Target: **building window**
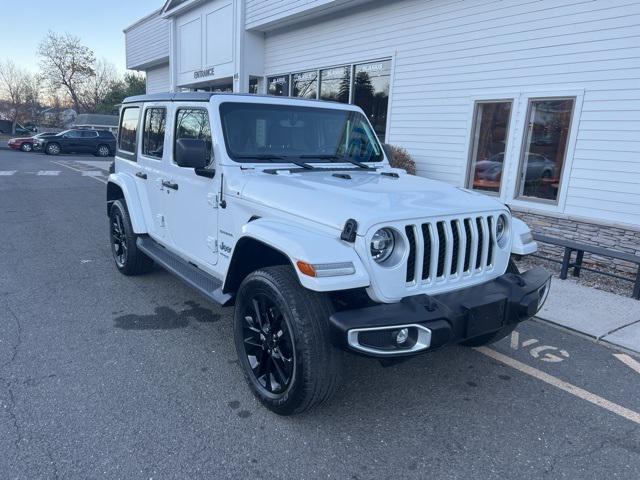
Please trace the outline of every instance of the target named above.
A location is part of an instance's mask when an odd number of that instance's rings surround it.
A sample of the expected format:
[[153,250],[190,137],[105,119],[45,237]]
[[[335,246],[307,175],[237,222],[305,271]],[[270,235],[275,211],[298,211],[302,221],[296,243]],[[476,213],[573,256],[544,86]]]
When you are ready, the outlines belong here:
[[343,103],[349,103],[351,82],[350,67],[346,66],[344,67],[340,67],[321,70],[320,75],[320,99],[324,100],[335,101]]
[[289,75],[279,75],[281,76],[267,77],[268,89],[267,93],[270,95],[279,96],[289,96]]
[[531,99],[528,104],[527,123],[520,163],[518,189],[518,196],[535,198],[553,202],[557,202],[562,172],[565,161],[572,116],[575,102],[575,98],[553,98],[551,99]]
[[176,118],[175,137],[174,142],[181,138],[192,139],[200,139],[205,140],[208,158],[211,158],[212,142],[208,111],[203,109],[189,109],[179,109]]
[[162,158],[165,134],[166,116],[166,108],[148,108],[145,113],[143,131],[143,135],[142,154],[154,158]]
[[119,131],[118,148],[126,152],[135,153],[136,151],[136,143],[139,114],[139,107],[130,107],[124,109],[121,118]]
[[290,95],[294,97],[315,98],[354,104],[360,107],[366,114],[380,140],[384,142],[385,138],[389,97],[391,63],[390,59],[382,61],[373,62],[302,72],[290,75],[286,74],[277,76],[267,77],[267,91],[268,95],[283,96],[289,95],[289,87],[291,88]]
[[384,142],[387,120],[387,114],[390,83],[390,75],[391,61],[376,62],[356,65],[355,69],[353,99],[353,103],[359,106],[366,114],[373,126],[382,143]]
[[249,79],[249,86],[248,93],[252,94],[256,94],[260,93],[259,89],[260,85],[259,79],[260,78],[251,76]]
[[317,98],[318,82],[318,72],[314,69],[313,71],[301,72],[292,75],[292,97],[298,97],[309,98],[313,99]]
[[503,174],[507,139],[512,107],[512,101],[478,101],[475,106],[470,158],[469,188],[488,192],[499,193]]

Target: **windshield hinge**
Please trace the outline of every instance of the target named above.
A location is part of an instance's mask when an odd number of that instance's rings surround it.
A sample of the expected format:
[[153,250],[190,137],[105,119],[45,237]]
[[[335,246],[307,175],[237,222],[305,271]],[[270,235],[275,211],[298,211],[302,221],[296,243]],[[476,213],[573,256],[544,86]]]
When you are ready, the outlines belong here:
[[355,219],[348,219],[345,223],[344,227],[340,236],[341,239],[347,242],[354,243],[356,239],[358,223]]

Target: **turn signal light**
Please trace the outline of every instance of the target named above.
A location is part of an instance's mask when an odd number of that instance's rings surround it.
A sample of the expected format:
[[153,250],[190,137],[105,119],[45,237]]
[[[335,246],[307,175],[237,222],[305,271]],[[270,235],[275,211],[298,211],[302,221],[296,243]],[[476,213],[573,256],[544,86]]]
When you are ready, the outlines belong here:
[[316,271],[313,265],[302,261],[297,261],[297,266],[301,273],[311,277],[316,277],[317,275]]

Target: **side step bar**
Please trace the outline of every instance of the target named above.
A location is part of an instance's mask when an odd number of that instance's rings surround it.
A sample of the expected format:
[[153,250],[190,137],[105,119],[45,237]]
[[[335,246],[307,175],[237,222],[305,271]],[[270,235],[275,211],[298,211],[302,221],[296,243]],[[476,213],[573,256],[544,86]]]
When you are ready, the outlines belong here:
[[141,236],[137,238],[137,247],[148,256],[165,269],[178,277],[191,286],[195,288],[214,302],[222,306],[226,305],[232,300],[233,296],[222,292],[222,282],[219,280],[181,258],[160,245],[148,236]]

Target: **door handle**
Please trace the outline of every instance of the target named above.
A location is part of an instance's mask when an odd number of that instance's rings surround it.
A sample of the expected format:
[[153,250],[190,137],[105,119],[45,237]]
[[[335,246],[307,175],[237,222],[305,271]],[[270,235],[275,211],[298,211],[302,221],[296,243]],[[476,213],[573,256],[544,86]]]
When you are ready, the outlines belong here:
[[135,175],[140,178],[146,180],[147,178],[147,174],[142,172],[136,172]]
[[178,184],[170,181],[163,180],[162,183],[163,186],[174,190],[178,190]]

